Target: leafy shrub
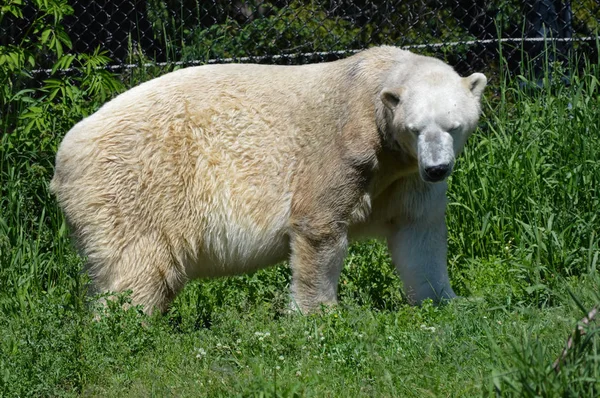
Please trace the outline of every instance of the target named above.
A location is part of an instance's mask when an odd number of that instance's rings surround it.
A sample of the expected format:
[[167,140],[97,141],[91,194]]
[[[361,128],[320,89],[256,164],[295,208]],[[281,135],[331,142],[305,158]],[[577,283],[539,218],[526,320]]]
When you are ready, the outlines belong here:
[[182,55],[182,60],[203,60],[225,58],[238,58],[250,55],[273,55],[342,50],[357,48],[360,37],[369,33],[351,25],[351,23],[340,18],[331,18],[321,9],[313,5],[306,5],[299,2],[293,2],[287,7],[282,8],[267,17],[260,17],[246,23],[241,23],[233,19],[229,19],[223,23],[213,25],[208,28],[191,31],[185,42]]

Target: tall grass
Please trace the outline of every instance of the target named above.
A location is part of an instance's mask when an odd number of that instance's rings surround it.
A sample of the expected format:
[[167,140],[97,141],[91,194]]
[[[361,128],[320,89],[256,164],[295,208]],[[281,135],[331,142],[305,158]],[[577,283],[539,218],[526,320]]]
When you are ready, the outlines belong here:
[[549,65],[540,87],[521,75],[515,80],[503,80],[491,87],[495,91],[484,105],[485,120],[477,134],[467,147],[456,172],[452,177],[448,221],[450,233],[450,252],[465,258],[499,258],[508,262],[519,277],[525,279],[528,292],[533,292],[544,301],[550,297],[539,292],[552,284],[557,277],[581,276],[595,271],[598,249],[600,194],[598,182],[600,178],[600,146],[595,144],[600,138],[600,120],[598,116],[598,65],[585,60],[579,73],[575,64],[567,76],[560,65]]

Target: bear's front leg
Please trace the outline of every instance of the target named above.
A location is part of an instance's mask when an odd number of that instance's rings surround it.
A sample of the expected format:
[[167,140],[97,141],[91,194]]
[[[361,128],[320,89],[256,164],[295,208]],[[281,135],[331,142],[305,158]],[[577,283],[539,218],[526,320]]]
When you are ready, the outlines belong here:
[[445,189],[442,196],[425,194],[421,197],[423,208],[417,212],[416,216],[402,217],[394,221],[391,231],[388,237],[388,246],[395,266],[398,271],[403,282],[405,292],[410,303],[414,305],[420,303],[429,298],[438,303],[443,300],[455,298],[457,294],[451,289],[447,268],[447,230],[445,220]]
[[292,297],[292,308],[297,309],[304,313],[318,310],[321,304],[328,305],[333,305],[337,303],[338,282],[347,250],[347,233],[345,229],[331,228],[316,225],[296,230],[291,236],[291,257],[290,264],[292,271],[291,293]]

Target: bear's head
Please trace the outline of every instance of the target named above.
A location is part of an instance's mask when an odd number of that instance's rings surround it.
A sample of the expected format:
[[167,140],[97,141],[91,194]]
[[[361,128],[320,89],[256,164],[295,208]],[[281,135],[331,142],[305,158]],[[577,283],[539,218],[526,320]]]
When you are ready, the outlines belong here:
[[436,69],[411,78],[396,82],[391,78],[380,93],[380,99],[384,106],[386,131],[384,139],[390,147],[401,151],[417,160],[420,177],[427,182],[442,182],[452,171],[456,157],[462,150],[467,139],[476,127],[479,119],[481,95],[487,83],[486,77],[479,72],[463,78],[445,64],[444,68]]

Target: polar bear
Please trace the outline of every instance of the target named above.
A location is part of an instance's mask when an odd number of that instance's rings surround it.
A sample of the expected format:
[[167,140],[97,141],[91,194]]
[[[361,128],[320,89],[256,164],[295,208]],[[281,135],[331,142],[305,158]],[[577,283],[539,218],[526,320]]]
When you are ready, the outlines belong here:
[[480,97],[488,80],[479,72],[462,79],[451,67],[439,60],[387,46],[373,48],[334,62],[297,66],[238,64],[189,67],[148,81],[116,97],[70,130],[59,147],[52,186],[81,253],[87,257],[87,269],[98,292],[131,290],[133,303],[143,305],[146,312],[164,311],[188,280],[245,273],[289,259],[292,271],[291,294],[294,306],[305,313],[336,302],[338,281],[349,241],[374,236],[386,239],[410,303],[417,304],[428,298],[438,301],[455,297],[447,273],[447,236],[445,220],[447,177],[480,116]]

